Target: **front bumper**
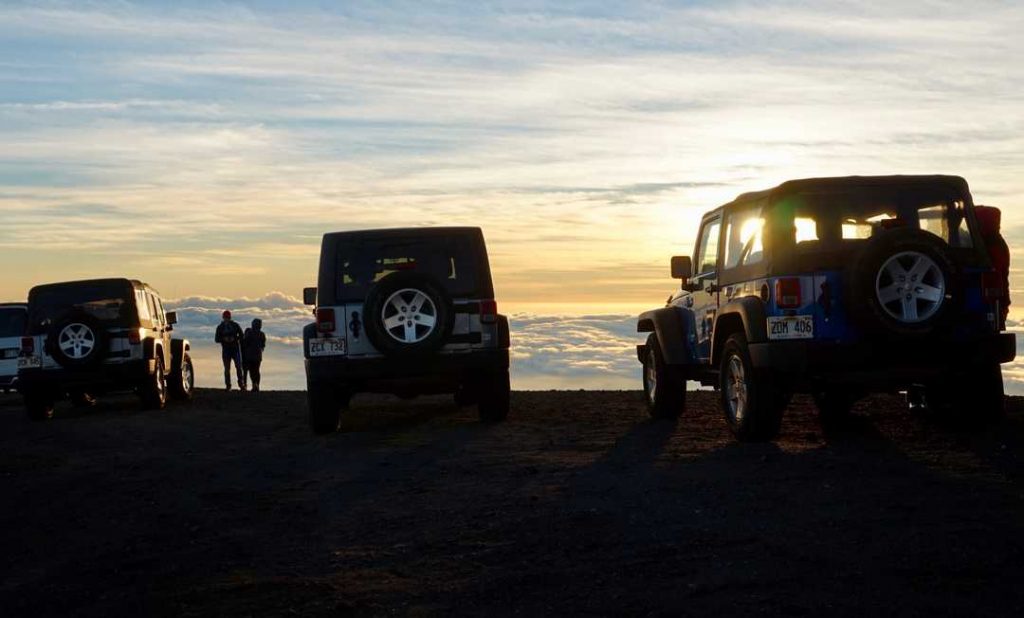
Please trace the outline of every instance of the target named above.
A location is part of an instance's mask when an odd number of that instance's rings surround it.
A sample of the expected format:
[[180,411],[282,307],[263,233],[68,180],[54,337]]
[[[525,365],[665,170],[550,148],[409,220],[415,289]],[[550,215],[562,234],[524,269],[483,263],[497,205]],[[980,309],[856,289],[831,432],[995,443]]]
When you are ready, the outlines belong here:
[[84,390],[98,392],[133,388],[147,379],[155,369],[155,360],[138,360],[129,362],[105,364],[81,369],[49,368],[20,369],[16,386],[20,393],[44,391],[49,392],[62,393],[70,389],[80,388]]
[[963,370],[986,363],[1007,363],[1016,357],[1016,336],[1011,333],[1000,333],[987,337],[966,341],[952,341],[937,339],[924,339],[906,343],[888,341],[866,342],[847,344],[819,341],[778,341],[749,344],[751,360],[755,367],[765,368],[778,372],[811,378],[848,379],[852,381],[870,381],[904,383],[910,380]]

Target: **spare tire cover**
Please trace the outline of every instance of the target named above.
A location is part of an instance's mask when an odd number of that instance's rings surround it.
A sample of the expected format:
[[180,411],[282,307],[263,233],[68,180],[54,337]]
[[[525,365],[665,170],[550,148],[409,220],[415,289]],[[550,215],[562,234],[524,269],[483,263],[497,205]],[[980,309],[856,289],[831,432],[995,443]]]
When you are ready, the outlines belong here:
[[870,332],[905,335],[918,335],[930,333],[945,324],[957,305],[962,304],[961,278],[947,246],[940,238],[929,233],[913,229],[898,229],[881,233],[871,239],[853,266],[851,274],[850,309],[853,318]]
[[368,293],[364,306],[364,321],[367,335],[378,351],[390,355],[412,355],[437,351],[451,335],[454,319],[453,305],[449,295],[440,282],[430,275],[408,271],[400,271],[388,275],[375,284]]
[[106,355],[108,344],[107,333],[100,322],[88,314],[76,312],[55,321],[50,329],[47,340],[47,350],[57,363],[68,369],[88,367],[99,363]]

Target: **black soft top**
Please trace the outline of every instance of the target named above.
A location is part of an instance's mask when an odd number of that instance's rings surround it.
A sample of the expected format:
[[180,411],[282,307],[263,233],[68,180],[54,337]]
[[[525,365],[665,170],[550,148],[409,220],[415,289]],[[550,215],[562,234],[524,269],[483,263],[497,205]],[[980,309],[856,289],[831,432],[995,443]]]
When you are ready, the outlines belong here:
[[949,175],[890,175],[886,176],[858,176],[810,178],[790,180],[770,189],[760,191],[743,193],[730,203],[744,202],[773,197],[809,189],[831,189],[906,186],[947,186],[960,192],[966,197],[969,193],[968,183],[962,177]]
[[136,289],[144,289],[159,295],[157,291],[147,284],[138,280],[125,278],[102,278],[98,279],[78,280],[72,281],[51,283],[34,286],[29,293],[29,300],[37,293],[45,291],[50,289],[63,287],[86,286],[103,286],[108,285],[112,287],[123,286],[126,291]]
[[452,227],[424,227],[386,228],[346,231],[332,232],[324,235],[325,240],[329,239],[342,242],[366,239],[380,239],[414,237],[431,238],[461,235],[473,235],[482,237],[482,229],[478,227],[462,226],[454,226]]

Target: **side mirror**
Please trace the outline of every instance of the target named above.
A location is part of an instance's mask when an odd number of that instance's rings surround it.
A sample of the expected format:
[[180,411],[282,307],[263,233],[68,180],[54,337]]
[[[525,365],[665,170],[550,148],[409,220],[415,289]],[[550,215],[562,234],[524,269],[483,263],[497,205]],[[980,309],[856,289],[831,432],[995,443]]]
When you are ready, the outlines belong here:
[[175,311],[170,311],[172,312],[167,312],[165,316],[166,320],[166,324],[172,326],[177,323],[177,315]]
[[671,275],[673,278],[682,280],[683,285],[687,284],[687,280],[692,276],[692,259],[688,256],[673,256],[671,259]]
[[309,305],[311,306],[316,305],[317,299],[317,287],[307,287],[303,289],[303,301],[305,305]]

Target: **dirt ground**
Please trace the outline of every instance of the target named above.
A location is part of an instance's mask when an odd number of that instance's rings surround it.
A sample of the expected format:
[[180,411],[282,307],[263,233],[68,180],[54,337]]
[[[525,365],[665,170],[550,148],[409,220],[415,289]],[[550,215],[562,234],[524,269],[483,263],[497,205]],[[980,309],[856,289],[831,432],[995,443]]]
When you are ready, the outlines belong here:
[[998,427],[966,433],[906,413],[896,398],[878,397],[860,404],[856,418],[845,427],[824,431],[807,401],[797,401],[789,411],[778,443],[744,446],[731,441],[712,393],[691,393],[687,415],[678,423],[648,421],[637,392],[515,392],[511,420],[499,426],[480,425],[472,408],[458,409],[445,398],[406,402],[358,398],[339,435],[315,437],[306,430],[302,392],[267,392],[258,396],[202,391],[192,406],[140,413],[131,399],[111,400],[86,413],[64,405],[48,424],[27,421],[16,398],[0,398],[0,613],[7,615],[436,615],[676,614],[901,615],[1022,615],[1024,599],[1024,400],[1011,400],[1009,418]]

